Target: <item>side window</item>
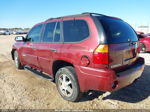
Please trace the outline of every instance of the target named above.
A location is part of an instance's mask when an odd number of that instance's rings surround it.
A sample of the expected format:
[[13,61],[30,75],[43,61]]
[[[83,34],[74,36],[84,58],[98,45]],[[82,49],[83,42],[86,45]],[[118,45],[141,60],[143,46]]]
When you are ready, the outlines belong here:
[[60,22],[58,22],[54,33],[54,42],[60,42],[61,38],[61,33],[60,26]]
[[27,37],[28,38],[29,38],[31,42],[39,42],[40,40],[41,35],[42,31],[42,26],[44,25],[37,25],[39,26],[34,26],[36,27],[32,28]]
[[83,40],[89,36],[89,31],[87,23],[83,20],[71,20],[69,21],[64,21],[63,23],[64,37],[64,42],[78,42]]
[[54,29],[55,29],[56,22],[51,22],[53,23],[47,23],[45,29],[43,40],[43,42],[53,42]]

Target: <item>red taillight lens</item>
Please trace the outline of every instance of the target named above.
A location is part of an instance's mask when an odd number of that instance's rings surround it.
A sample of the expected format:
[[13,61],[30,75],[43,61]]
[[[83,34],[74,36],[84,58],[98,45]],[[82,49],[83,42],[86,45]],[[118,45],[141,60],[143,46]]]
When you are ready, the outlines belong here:
[[94,52],[93,58],[93,62],[97,64],[108,64],[109,63],[108,58],[109,58],[108,53],[108,45],[99,45]]
[[99,64],[108,64],[108,53],[95,53],[94,56],[94,63]]

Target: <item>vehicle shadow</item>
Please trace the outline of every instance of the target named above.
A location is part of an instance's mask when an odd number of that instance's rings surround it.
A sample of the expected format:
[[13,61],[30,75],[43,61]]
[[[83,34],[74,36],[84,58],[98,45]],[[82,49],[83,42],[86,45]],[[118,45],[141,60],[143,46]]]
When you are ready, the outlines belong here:
[[[150,96],[150,71],[149,73],[150,69],[150,66],[147,65],[146,64],[145,69],[141,77],[134,83],[124,88],[117,91],[113,92],[109,95],[105,97],[102,98],[103,100],[110,99],[126,102],[132,103],[136,103],[141,101],[145,99]],[[91,95],[85,96],[84,97],[81,101],[85,101],[92,100],[99,97],[99,96],[103,94],[103,92],[96,92],[98,91],[94,92]]]
[[89,91],[85,93],[83,93],[82,99],[81,97],[80,102],[89,101],[94,99],[97,98],[105,93],[106,92],[96,91]]

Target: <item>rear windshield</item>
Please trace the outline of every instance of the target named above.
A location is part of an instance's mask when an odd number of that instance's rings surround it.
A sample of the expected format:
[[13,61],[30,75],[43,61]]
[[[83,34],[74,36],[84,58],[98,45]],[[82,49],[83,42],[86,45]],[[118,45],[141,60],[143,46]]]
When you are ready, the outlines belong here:
[[113,44],[118,43],[125,43],[131,41],[138,41],[138,38],[136,34],[130,25],[129,25],[125,22],[121,20],[117,19],[109,18],[99,18],[99,20],[101,23],[105,31],[105,35],[106,33],[108,43],[113,43],[111,44],[115,43]]

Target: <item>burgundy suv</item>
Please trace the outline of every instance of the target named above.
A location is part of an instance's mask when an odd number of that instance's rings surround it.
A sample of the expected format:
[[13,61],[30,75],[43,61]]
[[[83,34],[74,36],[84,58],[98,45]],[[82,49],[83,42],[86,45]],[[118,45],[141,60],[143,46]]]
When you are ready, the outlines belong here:
[[127,23],[120,19],[115,17],[111,17],[104,15],[93,13],[82,13],[82,14],[49,19],[41,23],[35,25],[29,32],[26,37],[15,37],[16,42],[13,46],[11,54],[17,68],[20,69],[25,67],[29,67],[35,71],[39,71],[44,74],[48,74],[55,82],[57,86],[58,91],[62,97],[66,100],[73,101],[78,101],[82,93],[90,90],[111,91],[117,90],[126,86],[132,83],[141,76],[144,68],[144,59],[138,56],[139,52],[138,44],[138,40],[137,36],[135,32]]

